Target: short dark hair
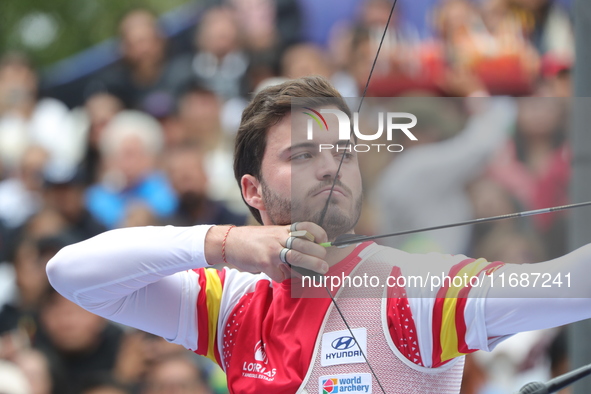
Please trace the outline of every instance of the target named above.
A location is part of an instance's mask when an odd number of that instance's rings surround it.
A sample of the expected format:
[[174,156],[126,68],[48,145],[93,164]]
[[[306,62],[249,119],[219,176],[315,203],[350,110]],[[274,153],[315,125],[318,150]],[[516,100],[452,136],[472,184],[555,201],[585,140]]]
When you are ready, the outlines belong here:
[[[234,157],[234,172],[237,181],[242,191],[241,181],[242,175],[249,174],[259,179],[261,178],[261,167],[266,145],[267,131],[285,117],[292,109],[292,98],[305,98],[305,106],[314,107],[325,105],[334,105],[349,116],[351,115],[350,109],[339,93],[326,78],[319,76],[309,76],[287,81],[281,84],[268,87],[257,94],[243,112],[241,122],[236,137]],[[257,221],[262,224],[260,212],[256,209],[247,204],[252,214]]]

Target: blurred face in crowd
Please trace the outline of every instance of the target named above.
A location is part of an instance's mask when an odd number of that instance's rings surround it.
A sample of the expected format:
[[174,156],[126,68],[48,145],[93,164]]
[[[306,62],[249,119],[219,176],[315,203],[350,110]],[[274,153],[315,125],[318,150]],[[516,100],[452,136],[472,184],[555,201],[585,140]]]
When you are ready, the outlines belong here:
[[48,154],[43,148],[36,146],[30,146],[24,153],[21,159],[19,171],[20,178],[26,188],[32,191],[40,191],[42,186],[42,171],[48,159]]
[[109,122],[117,113],[123,109],[123,105],[119,99],[112,95],[105,93],[100,93],[92,96],[85,102],[85,109],[89,119],[90,127],[89,141],[92,146],[97,146],[102,131]]
[[45,264],[42,264],[41,257],[35,244],[31,241],[25,241],[20,243],[16,251],[14,260],[16,279],[16,283],[20,294],[21,302],[26,308],[37,304],[41,296],[45,291],[49,285],[45,271]]
[[282,62],[283,74],[289,78],[298,78],[310,75],[320,75],[326,77],[330,77],[331,73],[330,67],[328,62],[320,48],[310,44],[303,44],[293,46],[286,51],[283,57]]
[[217,96],[213,92],[199,91],[192,91],[183,96],[179,103],[178,116],[178,120],[187,141],[197,143],[205,148],[212,147],[217,142],[221,132],[220,118],[221,104]]
[[28,220],[26,227],[26,231],[28,235],[34,238],[39,238],[56,235],[66,228],[67,223],[62,215],[55,210],[49,207],[46,207]]
[[386,0],[369,0],[365,2],[362,13],[362,17],[363,25],[367,27],[376,27],[382,30],[386,24],[388,20],[389,13],[392,6],[390,2]]
[[171,184],[176,193],[181,197],[185,195],[204,196],[207,190],[207,177],[203,167],[203,156],[199,151],[191,149],[184,150],[181,149],[173,151],[168,157],[167,164],[167,174]]
[[130,64],[134,65],[151,64],[160,63],[164,57],[164,40],[158,27],[155,17],[148,12],[141,10],[137,10],[127,15],[122,22],[120,26],[120,32],[124,57]]
[[[284,225],[298,221],[319,221],[342,156],[343,150],[328,149],[319,151],[319,144],[345,145],[343,141],[338,142],[338,121],[336,116],[326,116],[328,131],[314,125],[314,140],[308,140],[306,131],[308,116],[299,111],[294,111],[268,130],[265,152],[262,163],[260,182],[250,175],[246,175],[256,186],[256,193],[251,189],[252,194],[251,205],[260,210],[264,224]],[[362,196],[361,177],[356,152],[346,154],[322,227],[327,231],[330,240],[339,235],[351,231],[359,219],[361,211]],[[243,191],[248,189],[243,179]]]
[[35,100],[37,92],[37,87],[38,81],[35,72],[26,64],[15,61],[6,64],[0,68],[0,114],[7,110],[20,108],[23,105],[31,105]]
[[70,184],[65,184],[63,185],[52,185],[45,188],[44,195],[44,201],[47,206],[57,211],[61,214],[68,220],[72,222],[77,220],[84,209],[84,188],[82,185]]
[[66,353],[77,353],[91,350],[98,346],[100,334],[105,327],[105,321],[100,317],[87,311],[56,293],[52,293],[41,311],[41,321],[45,330],[50,338],[54,346],[60,351]]
[[143,141],[138,136],[130,135],[122,140],[110,158],[111,163],[114,168],[123,175],[127,185],[133,185],[137,183],[152,170],[155,164],[155,159],[145,146]]
[[519,132],[529,138],[545,138],[549,137],[556,132],[558,126],[562,118],[564,101],[557,98],[536,98],[532,97],[519,100],[518,127]]
[[462,35],[469,32],[474,27],[479,26],[478,22],[479,16],[472,4],[465,0],[449,0],[444,2],[437,14],[437,26],[441,37],[445,39],[450,39],[461,38],[457,35]]
[[198,49],[214,54],[217,57],[221,58],[233,51],[238,49],[238,31],[234,13],[228,8],[214,8],[205,14],[198,30],[196,39]]
[[157,364],[147,375],[147,383],[143,394],[207,394],[211,392],[202,381],[200,375],[198,368],[187,360],[180,358],[176,359],[171,359]]

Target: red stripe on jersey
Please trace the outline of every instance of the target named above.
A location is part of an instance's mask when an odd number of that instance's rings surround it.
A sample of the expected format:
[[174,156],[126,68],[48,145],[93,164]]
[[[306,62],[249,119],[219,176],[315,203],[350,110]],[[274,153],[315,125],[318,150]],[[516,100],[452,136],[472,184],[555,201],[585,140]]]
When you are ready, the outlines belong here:
[[[416,328],[408,300],[405,288],[397,286],[397,281],[393,286],[389,286],[387,290],[388,297],[387,302],[387,320],[390,335],[395,346],[407,359],[419,366],[423,366],[423,364],[418,343],[418,337]],[[401,274],[400,267],[393,267],[390,276],[397,279]]]
[[[223,367],[221,360],[218,344],[218,338],[215,338],[215,344],[216,344],[214,348],[214,355],[218,365],[221,367]],[[218,271],[218,274],[221,282],[222,290],[224,287],[226,273],[226,271],[222,269]],[[222,329],[223,331],[223,326]]]
[[[468,294],[472,287],[469,282],[467,287],[461,290],[458,296],[455,319],[458,339],[458,350],[462,353],[472,353],[478,349],[470,349],[466,342],[466,335],[467,329],[464,312],[466,307]],[[503,262],[497,261],[489,264],[478,272],[477,276],[480,276],[484,271],[488,276],[497,269],[505,265]]]
[[195,306],[197,311],[198,335],[198,346],[194,353],[201,355],[206,356],[208,351],[208,341],[209,337],[208,320],[209,320],[206,300],[206,277],[202,267],[201,269],[194,269],[193,271],[197,273],[200,290],[197,298],[197,302]]
[[[441,287],[438,291],[433,310],[433,325],[432,336],[433,342],[432,363],[432,367],[437,367],[445,364],[448,360],[441,362],[442,351],[443,353],[441,342],[441,333],[443,317],[443,310],[445,302],[445,297],[449,288],[449,281],[446,285]],[[475,259],[466,259],[455,265],[451,269],[447,275],[451,278],[455,277],[462,268],[475,261]]]

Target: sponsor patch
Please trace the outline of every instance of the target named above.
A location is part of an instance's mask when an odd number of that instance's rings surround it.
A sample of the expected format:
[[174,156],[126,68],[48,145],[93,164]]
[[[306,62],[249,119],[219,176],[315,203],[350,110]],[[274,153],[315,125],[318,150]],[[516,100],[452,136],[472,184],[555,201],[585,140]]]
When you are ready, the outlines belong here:
[[360,373],[358,374],[352,374],[330,375],[319,377],[319,393],[322,394],[349,393],[357,393],[372,394],[372,378],[370,373]]
[[365,360],[361,351],[367,356],[367,331],[365,327],[352,329],[353,335],[347,330],[324,333],[322,338],[321,355],[321,366],[328,366],[344,364],[360,363],[364,363]]

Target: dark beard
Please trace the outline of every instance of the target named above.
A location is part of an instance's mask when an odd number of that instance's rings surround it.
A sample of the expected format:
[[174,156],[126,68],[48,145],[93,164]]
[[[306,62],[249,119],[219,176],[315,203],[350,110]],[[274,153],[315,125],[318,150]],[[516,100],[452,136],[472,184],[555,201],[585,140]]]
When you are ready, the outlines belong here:
[[[317,212],[312,212],[305,200],[297,203],[287,199],[283,199],[275,193],[271,191],[265,183],[261,181],[263,197],[263,201],[272,224],[277,225],[287,225],[291,223],[302,221],[307,221],[319,224],[322,213],[322,209]],[[334,240],[337,236],[347,233],[352,230],[360,218],[363,198],[361,193],[355,202],[353,209],[352,216],[348,216],[343,210],[336,205],[336,201],[331,198],[321,227],[326,231],[329,240]],[[312,196],[326,186],[332,186],[332,181],[320,185],[312,190],[308,195]],[[337,182],[337,186],[345,188],[340,182]]]

